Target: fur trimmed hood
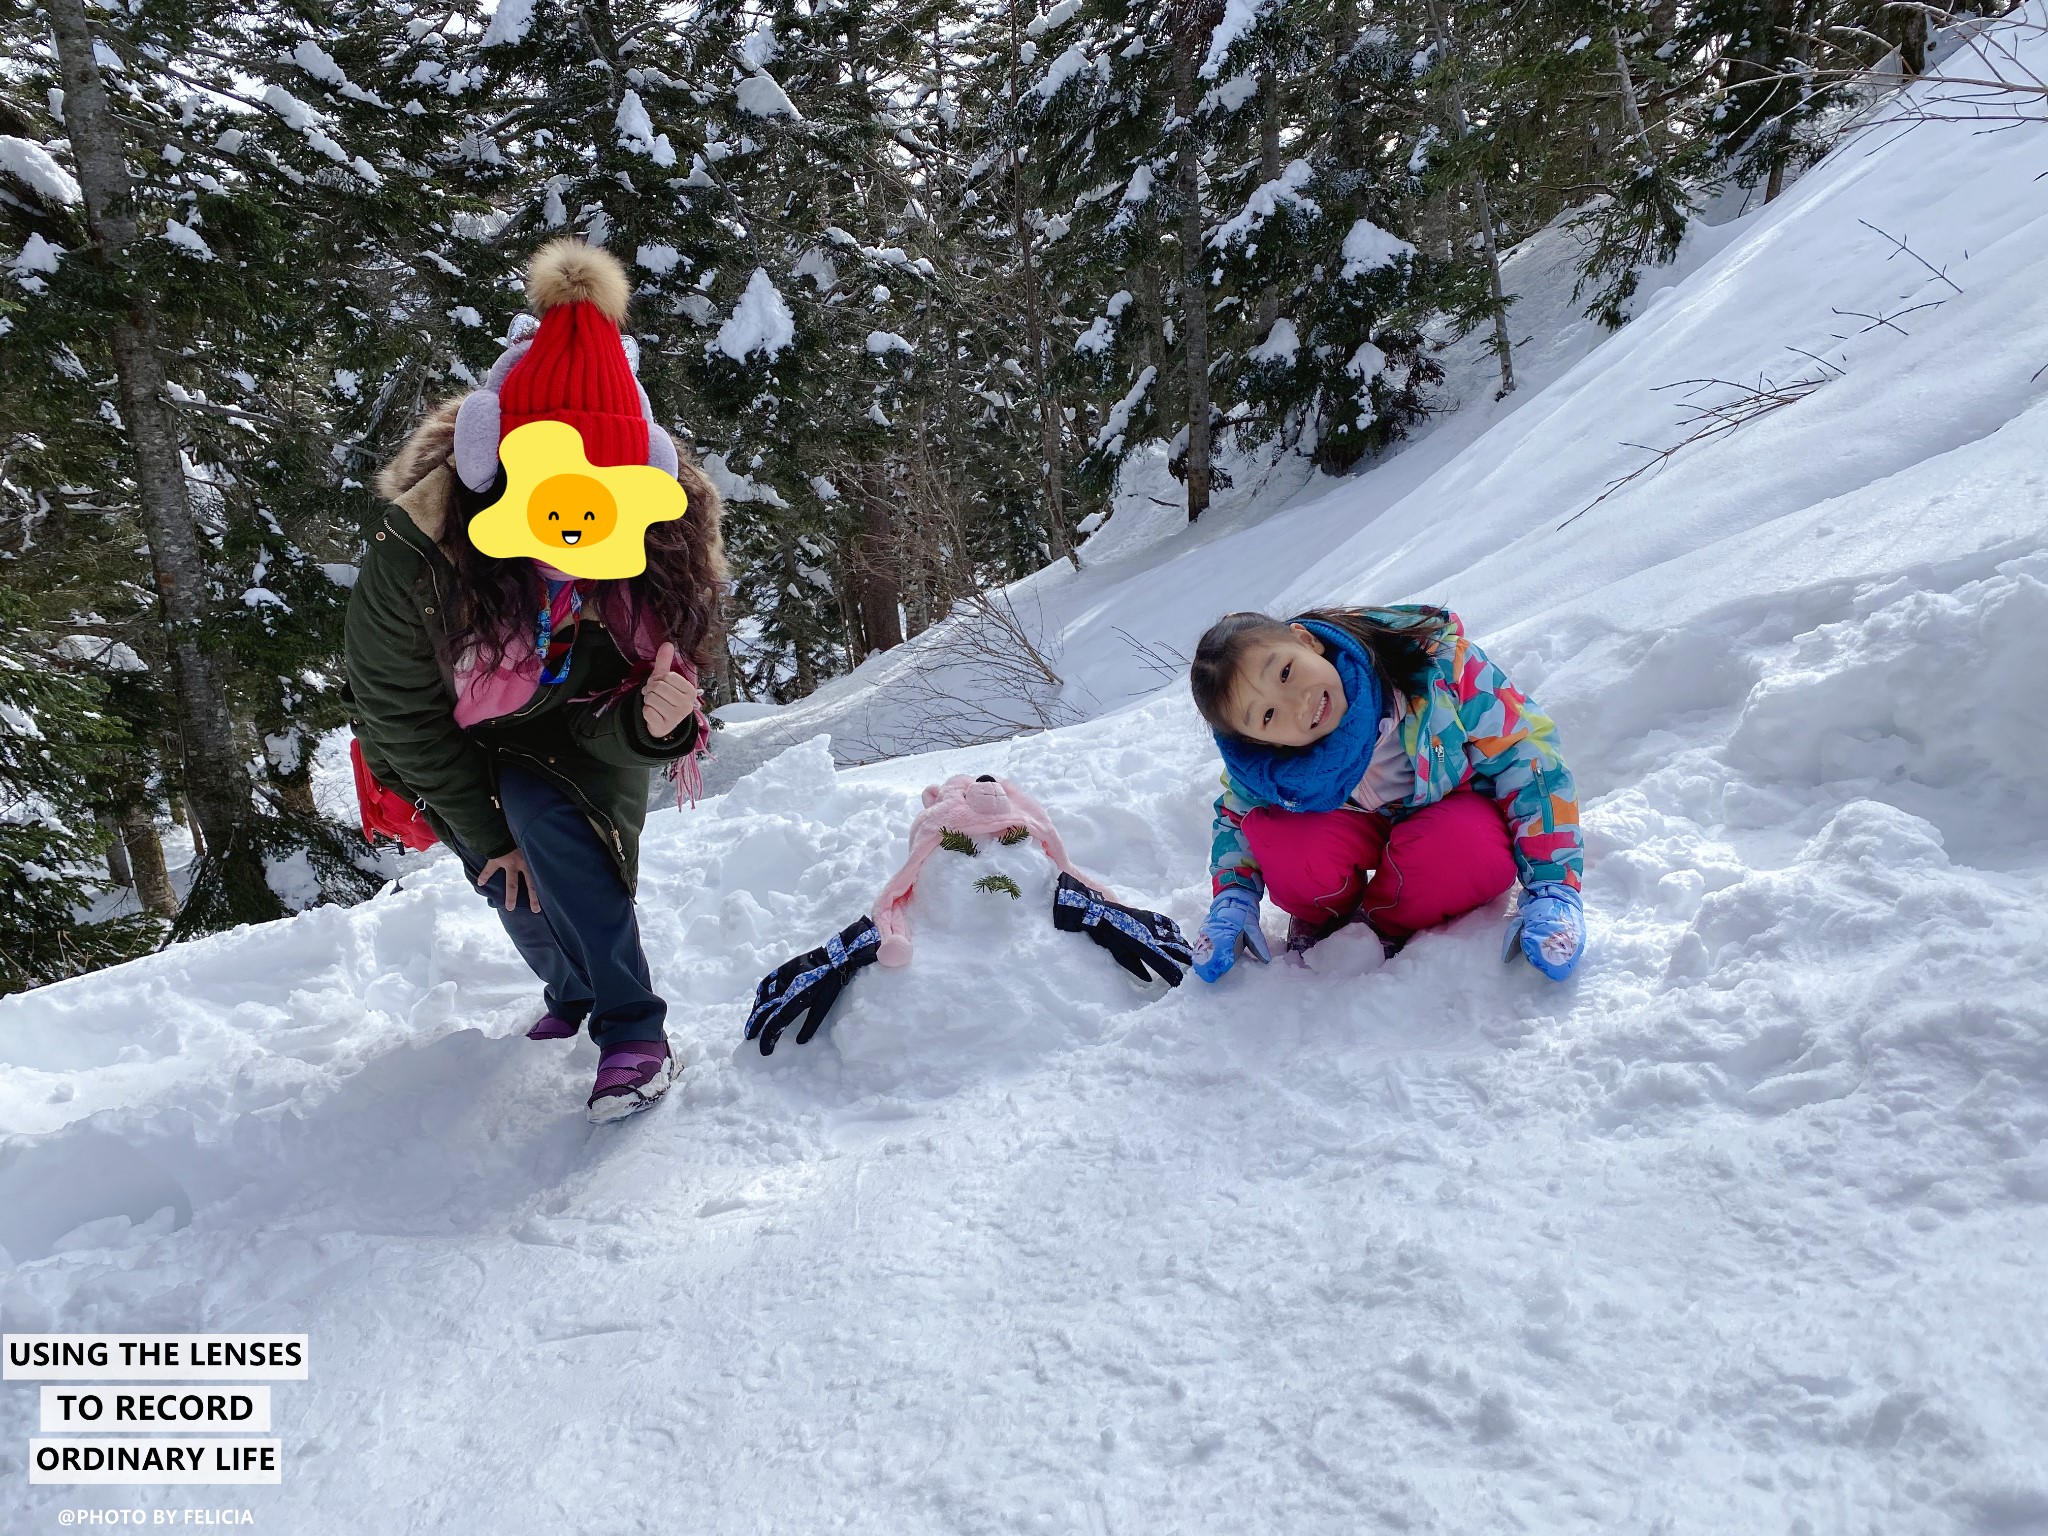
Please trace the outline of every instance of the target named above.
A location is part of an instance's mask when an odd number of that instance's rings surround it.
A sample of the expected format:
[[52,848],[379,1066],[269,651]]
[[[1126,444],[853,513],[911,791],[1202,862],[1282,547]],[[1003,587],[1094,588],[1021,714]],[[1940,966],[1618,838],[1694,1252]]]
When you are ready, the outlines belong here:
[[455,395],[438,403],[418,424],[396,453],[377,473],[374,484],[378,494],[404,509],[419,528],[431,538],[440,539],[454,491],[453,447],[456,418],[464,397]]

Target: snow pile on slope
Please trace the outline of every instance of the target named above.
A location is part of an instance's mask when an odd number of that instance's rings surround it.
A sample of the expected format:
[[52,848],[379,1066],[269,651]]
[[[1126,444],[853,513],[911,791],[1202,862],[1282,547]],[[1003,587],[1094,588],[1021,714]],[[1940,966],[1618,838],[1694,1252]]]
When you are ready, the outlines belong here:
[[[580,1119],[593,1048],[525,1043],[535,988],[451,860],[436,858],[368,905],[230,934],[0,1004],[0,1307],[10,1328],[294,1328],[313,1334],[312,1379],[277,1396],[285,1485],[236,1491],[261,1521],[298,1533],[359,1530],[361,1489],[450,1536],[546,1523],[605,1533],[688,1519],[693,1530],[1012,1531],[2030,1531],[2048,1519],[2039,1280],[2048,1189],[2048,837],[2040,791],[2048,568],[2048,294],[2037,281],[2039,133],[1936,125],[1826,163],[1770,207],[1700,241],[1679,281],[1610,341],[1532,329],[1524,394],[1489,404],[1483,354],[1462,358],[1475,403],[1384,467],[1269,516],[1232,511],[1188,534],[1122,510],[1091,542],[1088,569],[1053,569],[1011,593],[1065,640],[1061,701],[1099,717],[999,744],[838,772],[822,739],[782,749],[699,810],[651,817],[640,893],[648,948],[686,1073],[663,1108],[595,1132]],[[1050,927],[1050,872],[1030,847],[933,856],[908,969],[863,972],[818,1040],[763,1061],[736,1038],[755,979],[863,911],[898,860],[921,786],[956,771],[1010,774],[1048,804],[1078,865],[1189,925],[1203,912],[1214,756],[1183,693],[1113,636],[1174,648],[1231,604],[1446,599],[1555,716],[1586,799],[1590,958],[1566,987],[1497,961],[1498,917],[1479,912],[1365,975],[1242,966],[1221,987],[1139,992],[1094,946]],[[1667,382],[1794,370],[1793,344],[1827,356],[1840,376],[1586,507],[1675,427]],[[1835,308],[1890,312],[1937,296],[1862,220],[1907,237],[1963,290],[1887,329],[1836,338]],[[0,1470],[32,1519],[78,1500],[24,1484],[33,1395],[0,1394]],[[896,673],[873,664],[841,689],[883,704]]]

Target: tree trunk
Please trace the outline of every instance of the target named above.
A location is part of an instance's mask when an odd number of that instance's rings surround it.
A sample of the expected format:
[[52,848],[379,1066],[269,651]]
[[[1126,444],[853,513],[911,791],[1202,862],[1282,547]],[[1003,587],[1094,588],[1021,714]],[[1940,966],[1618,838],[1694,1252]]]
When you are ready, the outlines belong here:
[[[1488,271],[1492,326],[1494,334],[1492,346],[1499,363],[1501,386],[1495,398],[1503,398],[1515,388],[1512,361],[1512,344],[1506,321],[1507,307],[1489,195],[1484,175],[1476,170],[1467,177],[1466,186],[1480,224],[1482,247]],[[1450,71],[1448,102],[1457,139],[1461,144],[1470,134],[1470,122],[1455,68]],[[1429,9],[1435,41],[1448,61],[1456,62],[1456,51],[1437,0],[1432,0]]]
[[[1065,520],[1058,414],[1051,384],[1038,271],[1033,246],[1033,231],[1027,216],[1023,159],[1020,147],[1013,139],[1010,155],[1013,235],[1018,247],[1027,348],[1030,354],[1030,379],[1036,400],[1045,490],[1045,519],[1049,550],[1054,560],[1067,558],[1079,569],[1079,561],[1070,546]],[[1012,0],[1009,13],[1010,33],[1009,103],[1013,125],[1019,122],[1022,60],[1017,0]]]
[[[1756,0],[1743,17],[1743,34],[1724,56],[1724,127],[1731,164],[1753,159],[1755,151],[1768,139],[1782,132],[1781,115],[1800,89],[1787,80],[1781,62],[1787,52],[1786,35],[1793,27],[1792,0]],[[1783,188],[1782,154],[1772,149],[1772,162],[1767,170],[1766,203],[1774,198]]]
[[1618,75],[1621,88],[1624,119],[1632,142],[1637,148],[1641,163],[1650,170],[1655,168],[1655,153],[1641,115],[1639,102],[1627,56],[1626,46],[1618,24],[1610,26],[1612,44],[1615,50]]
[[[1259,85],[1263,107],[1261,125],[1261,177],[1265,183],[1277,182],[1281,174],[1280,145],[1280,109],[1277,78],[1269,63],[1261,69]],[[1279,318],[1279,292],[1277,283],[1267,283],[1260,292],[1258,315],[1262,336],[1269,337]]]
[[1189,20],[1176,28],[1173,45],[1174,100],[1180,138],[1176,155],[1176,177],[1181,206],[1183,275],[1183,345],[1187,380],[1188,442],[1186,471],[1188,520],[1195,523],[1210,504],[1211,464],[1207,277],[1198,144],[1195,130],[1194,53],[1199,29]]
[[310,767],[309,762],[292,774],[273,776],[272,782],[280,800],[287,809],[305,818],[317,820],[321,816],[312,791]]
[[161,842],[147,803],[136,801],[124,806],[118,814],[120,832],[134,870],[134,886],[145,911],[162,918],[175,919],[179,910],[179,902],[169,878]]
[[727,680],[727,695],[729,700],[737,702],[752,702],[751,696],[747,690],[746,676],[733,652],[731,636],[728,632],[722,644],[724,660],[724,674]]
[[1498,358],[1501,382],[1496,398],[1503,398],[1515,389],[1512,356],[1512,344],[1507,325],[1507,308],[1491,209],[1484,177],[1476,174],[1470,179],[1476,208],[1481,223],[1483,251],[1487,263],[1494,339],[1493,346]]
[[193,847],[192,862],[196,865],[207,853],[205,838],[197,820],[188,807],[182,794],[172,796],[172,803],[179,813],[175,818],[188,831]]
[[[1903,73],[1909,77],[1917,77],[1925,73],[1927,65],[1927,50],[1929,39],[1929,17],[1924,9],[1914,8],[1906,12],[1903,19],[1903,33],[1899,51]],[[1802,42],[1810,54],[1810,46],[1803,37]]]
[[[1816,21],[1814,0],[1802,0],[1792,18],[1791,57],[1801,69],[1810,64],[1812,52],[1812,34]],[[1782,146],[1774,156],[1767,179],[1765,202],[1770,203],[1783,192],[1786,173],[1786,154]],[[1920,34],[1923,44],[1916,64],[1910,60],[1906,43],[1901,46],[1902,65],[1908,74],[1917,75],[1924,70],[1924,29]],[[1908,13],[1906,37],[1912,39],[1915,18],[1924,23],[1924,12],[1915,10]],[[1783,136],[1783,126],[1774,124],[1774,130]]]
[[1330,59],[1342,62],[1344,72],[1336,78],[1342,83],[1331,111],[1327,151],[1335,165],[1353,172],[1363,172],[1372,158],[1363,141],[1360,122],[1363,103],[1356,100],[1352,72],[1356,67],[1355,53],[1364,41],[1356,0],[1334,0],[1323,13],[1323,43]]
[[104,812],[96,814],[96,820],[109,839],[106,848],[106,858],[110,880],[116,887],[129,888],[134,885],[132,865],[115,818]]
[[1149,253],[1157,248],[1158,240],[1146,240],[1148,253],[1137,268],[1137,301],[1140,307],[1143,330],[1142,361],[1164,375],[1168,346],[1165,336],[1165,322],[1162,275],[1156,259]]
[[[152,558],[160,617],[165,628],[184,762],[183,780],[199,834],[217,855],[241,848],[254,860],[254,840],[240,836],[254,819],[250,779],[235,746],[234,724],[216,667],[197,642],[207,623],[206,558],[190,507],[177,422],[167,402],[160,342],[147,296],[129,288],[125,312],[113,320],[108,337],[140,509]],[[115,282],[122,281],[125,248],[138,237],[122,135],[102,84],[83,0],[50,0],[48,9],[65,91],[65,117],[86,210],[94,263]],[[272,912],[249,910],[251,918],[281,913],[272,896]],[[254,888],[264,891],[259,869]]]
[[901,567],[892,521],[886,477],[873,470],[863,470],[852,482],[862,504],[865,527],[855,546],[854,597],[864,654],[888,650],[904,642],[900,613],[902,600]]

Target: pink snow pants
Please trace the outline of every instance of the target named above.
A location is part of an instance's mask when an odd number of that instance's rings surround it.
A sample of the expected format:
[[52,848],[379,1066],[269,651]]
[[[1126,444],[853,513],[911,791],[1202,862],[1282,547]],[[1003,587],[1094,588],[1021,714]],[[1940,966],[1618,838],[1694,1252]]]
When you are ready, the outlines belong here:
[[1506,822],[1498,801],[1474,790],[1459,790],[1395,823],[1381,814],[1346,809],[1317,813],[1290,812],[1276,807],[1255,807],[1242,821],[1242,831],[1263,872],[1271,900],[1290,915],[1318,928],[1327,928],[1357,912],[1385,939],[1397,942],[1498,899],[1518,878]]

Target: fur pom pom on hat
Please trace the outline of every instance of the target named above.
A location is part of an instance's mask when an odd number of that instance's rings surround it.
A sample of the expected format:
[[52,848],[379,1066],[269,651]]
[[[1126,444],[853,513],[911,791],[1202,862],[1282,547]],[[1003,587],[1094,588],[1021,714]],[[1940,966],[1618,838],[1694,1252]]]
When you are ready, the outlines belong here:
[[623,267],[610,252],[567,237],[550,242],[535,255],[528,269],[526,291],[532,311],[543,316],[552,309],[578,302],[590,304],[616,327],[624,324],[631,288]]
[[525,289],[537,321],[523,316],[512,326],[512,339],[482,387],[465,400],[455,429],[456,473],[473,491],[487,491],[498,473],[498,446],[505,435],[536,419],[562,421],[579,430],[590,463],[605,466],[649,464],[677,474],[678,462],[673,441],[653,422],[651,406],[635,375],[635,358],[620,331],[632,289],[624,268],[610,252],[573,238],[560,238],[539,250],[529,266]]

